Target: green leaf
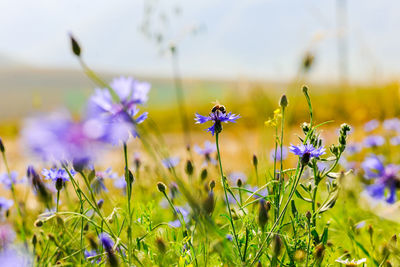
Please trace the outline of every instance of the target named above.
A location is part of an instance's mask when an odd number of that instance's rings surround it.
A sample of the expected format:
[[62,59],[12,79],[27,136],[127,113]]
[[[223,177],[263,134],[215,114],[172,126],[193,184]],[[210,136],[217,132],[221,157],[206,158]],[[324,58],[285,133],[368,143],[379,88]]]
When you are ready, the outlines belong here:
[[312,200],[308,198],[303,197],[298,191],[297,189],[295,192],[295,193],[299,198],[307,202],[312,203]]

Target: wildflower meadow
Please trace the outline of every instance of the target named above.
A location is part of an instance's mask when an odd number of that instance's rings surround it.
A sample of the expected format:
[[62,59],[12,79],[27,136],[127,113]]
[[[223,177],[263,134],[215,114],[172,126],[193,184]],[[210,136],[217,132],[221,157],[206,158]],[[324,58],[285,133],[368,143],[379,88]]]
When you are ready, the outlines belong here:
[[[76,33],[69,32],[67,36],[68,54],[80,68],[79,76],[90,84],[78,108],[59,104],[36,110],[7,126],[0,126],[0,266],[193,266],[400,266],[399,222],[400,156],[400,116],[398,86],[331,91],[307,80],[307,75],[314,63],[314,55],[308,52],[301,62],[299,77],[278,93],[263,94],[261,90],[241,94],[233,90],[223,95],[217,89],[203,92],[201,87],[197,95],[188,93],[178,66],[178,44],[170,44],[167,49],[172,61],[172,80],[170,92],[156,89],[160,83],[115,71],[112,77],[94,69],[86,59],[89,49]],[[100,52],[105,56],[112,49]],[[344,83],[345,89],[352,86]]]

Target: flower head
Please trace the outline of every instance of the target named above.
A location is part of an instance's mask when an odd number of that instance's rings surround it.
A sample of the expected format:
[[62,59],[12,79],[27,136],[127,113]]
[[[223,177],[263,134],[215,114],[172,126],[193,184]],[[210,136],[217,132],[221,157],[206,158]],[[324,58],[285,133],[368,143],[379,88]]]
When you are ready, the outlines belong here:
[[108,89],[95,89],[95,93],[91,96],[88,103],[87,114],[89,118],[96,118],[100,120],[106,125],[107,133],[106,141],[116,145],[120,141],[126,142],[130,135],[136,137],[138,136],[135,125],[143,122],[147,117],[147,111],[138,116],[139,112],[137,105],[146,103],[148,99],[148,93],[150,89],[150,84],[145,82],[140,82],[130,77],[120,77],[113,80],[110,85],[115,92],[118,99],[114,99],[112,95]]
[[166,158],[162,160],[162,163],[166,168],[171,169],[175,167],[179,164],[180,160],[180,158],[178,157],[168,157],[170,158]]
[[[57,191],[61,190],[65,183],[65,182],[70,181],[70,177],[68,173],[65,169],[59,169],[54,168],[50,169],[43,169],[42,171],[42,175],[47,179],[52,180],[55,185]],[[70,172],[70,173],[73,177],[76,173],[75,171],[71,169]]]
[[2,213],[8,210],[13,206],[14,202],[13,200],[5,199],[7,198],[0,197],[0,213]]
[[[398,184],[398,176],[400,169],[399,165],[392,164],[384,165],[380,158],[376,156],[369,156],[362,164],[365,174],[366,179],[375,179],[374,184],[367,186],[367,192],[373,197],[377,199],[384,199],[389,203],[392,204],[396,201],[396,191]],[[388,195],[385,199],[385,189],[388,189]]]
[[211,154],[215,152],[216,151],[216,147],[215,143],[211,143],[210,141],[205,141],[204,144],[204,148],[202,148],[197,145],[194,146],[194,151],[200,155],[202,155],[206,156]]
[[6,173],[1,174],[0,177],[0,181],[7,189],[11,189],[12,185],[13,185],[19,182],[17,180],[18,175],[17,172],[13,171],[11,171],[10,174]]
[[379,127],[379,121],[375,119],[370,121],[366,123],[365,122],[364,129],[366,132],[370,132],[374,130]]
[[102,233],[99,235],[99,239],[104,248],[107,252],[112,251],[112,249],[114,245],[114,243],[110,236],[106,233]]
[[312,157],[319,157],[324,154],[325,154],[325,150],[323,147],[315,148],[312,144],[308,144],[304,145],[305,144],[301,144],[297,146],[293,145],[290,146],[290,152],[298,156],[304,156],[305,154],[309,154],[311,158]]
[[91,119],[80,121],[75,121],[68,112],[56,112],[49,115],[32,117],[25,121],[22,131],[22,142],[31,152],[39,156],[44,160],[55,162],[65,161],[84,162],[88,162],[93,159],[93,155],[97,155],[105,138],[107,128],[99,119]]
[[222,130],[222,127],[221,122],[226,122],[224,123],[232,122],[236,122],[236,120],[241,117],[240,116],[235,114],[230,113],[232,112],[227,113],[224,106],[220,105],[215,105],[217,106],[214,106],[211,112],[208,116],[203,116],[197,113],[195,115],[195,120],[197,124],[202,124],[209,121],[213,121],[214,123],[211,127],[207,128],[207,131],[212,133],[210,134],[214,135],[215,133],[219,134]]
[[[282,148],[282,154],[280,147],[277,148],[276,153],[276,159],[277,161],[284,160],[287,158],[288,154],[288,150],[284,145]],[[275,149],[272,149],[270,153],[271,161],[274,161],[275,159]]]
[[386,119],[383,123],[384,130],[385,129],[391,131],[395,131],[400,132],[400,119],[398,118],[393,118],[389,119]]
[[364,140],[364,143],[365,147],[370,148],[381,146],[385,143],[385,139],[381,136],[377,135],[369,135],[371,136],[367,136]]

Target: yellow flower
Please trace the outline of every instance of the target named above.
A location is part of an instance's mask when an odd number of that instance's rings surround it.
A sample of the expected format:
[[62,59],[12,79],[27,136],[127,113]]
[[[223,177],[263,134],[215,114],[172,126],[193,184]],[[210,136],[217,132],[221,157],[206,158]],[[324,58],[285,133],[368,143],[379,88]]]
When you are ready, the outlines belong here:
[[268,119],[269,120],[265,121],[265,125],[267,126],[274,127],[278,124],[278,122],[281,118],[282,117],[281,110],[282,109],[278,108],[273,112],[273,117]]

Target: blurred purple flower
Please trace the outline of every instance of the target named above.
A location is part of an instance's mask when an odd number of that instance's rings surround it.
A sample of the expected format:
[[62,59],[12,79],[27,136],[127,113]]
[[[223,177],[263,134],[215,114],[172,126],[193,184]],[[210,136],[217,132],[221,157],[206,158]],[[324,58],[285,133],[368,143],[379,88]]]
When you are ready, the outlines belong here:
[[231,181],[234,185],[235,186],[236,186],[239,179],[243,182],[241,183],[244,184],[247,180],[247,175],[242,172],[231,172],[228,176],[229,181]]
[[[85,259],[90,258],[88,257],[93,257],[98,255],[96,251],[94,250],[85,250],[84,253]],[[101,256],[99,256],[99,258],[98,256],[96,260],[96,258],[90,259],[90,262],[93,264],[97,263],[98,265],[101,261]]]
[[110,236],[106,233],[100,233],[99,238],[100,241],[105,250],[108,252],[112,251],[112,249],[114,245],[114,243]]
[[125,178],[125,176],[120,176],[119,178],[115,178],[114,183],[113,182],[114,186],[115,187],[119,189],[124,189],[125,191],[127,184]]
[[88,103],[87,114],[88,118],[96,118],[102,121],[106,125],[107,133],[107,137],[106,141],[116,145],[121,141],[126,142],[130,135],[136,137],[138,136],[135,125],[143,122],[147,117],[148,113],[146,112],[135,118],[139,113],[138,104],[144,104],[148,99],[148,93],[150,89],[150,84],[145,82],[140,82],[130,77],[120,77],[113,80],[110,85],[118,96],[118,103],[113,97],[108,89],[95,89],[95,93],[91,96]]
[[364,143],[365,147],[370,148],[381,146],[385,143],[385,139],[381,136],[377,135],[369,135],[371,136],[367,136],[364,140]]
[[[258,186],[251,186],[247,185],[245,188],[249,190],[254,193],[256,193],[252,196],[256,199],[258,199],[262,197],[265,198],[268,194],[268,189],[266,188],[261,189],[260,191]],[[253,193],[247,193],[250,195]]]
[[[186,208],[178,206],[175,207],[177,213],[182,215],[184,222],[187,223],[189,222],[189,219],[190,211]],[[180,220],[178,219],[175,220],[168,223],[168,224],[173,227],[178,228],[182,226]]]
[[7,248],[14,242],[16,235],[16,234],[12,227],[8,224],[2,224],[4,225],[0,225],[0,250],[3,250]]
[[369,156],[362,164],[365,174],[366,179],[375,179],[375,184],[367,186],[367,192],[373,197],[377,199],[385,199],[385,191],[386,187],[389,190],[388,195],[386,198],[386,202],[393,204],[396,200],[396,190],[398,182],[398,174],[400,170],[400,166],[391,164],[384,166],[381,160],[376,156]]
[[13,171],[11,171],[10,174],[6,173],[1,174],[0,177],[0,181],[4,186],[5,188],[10,189],[11,189],[12,185],[16,184],[20,181],[17,180],[18,174],[17,172]]
[[375,119],[374,120],[368,121],[368,122],[364,124],[364,129],[366,132],[370,132],[374,130],[379,127],[379,121]]
[[346,148],[345,152],[349,155],[353,155],[359,153],[362,149],[362,145],[359,143],[351,143],[353,144],[348,144],[346,147]]
[[[282,154],[281,156],[281,151],[280,147],[277,147],[276,155],[276,159],[277,161],[284,160],[287,158],[288,154],[288,150],[284,145],[282,148]],[[274,161],[275,159],[275,148],[271,150],[270,155],[271,161]]]
[[202,148],[197,145],[194,146],[194,151],[200,155],[202,155],[206,156],[211,154],[215,152],[216,151],[216,147],[215,143],[211,143],[210,141],[205,141],[204,144],[204,148]]
[[14,202],[13,200],[10,200],[3,197],[0,197],[0,213],[3,213],[8,210],[13,206]]
[[396,137],[392,137],[390,140],[391,145],[396,146],[400,145],[400,136],[394,136]]
[[84,121],[73,121],[69,113],[65,112],[57,112],[49,115],[33,117],[26,120],[22,130],[22,141],[24,146],[28,147],[29,150],[43,159],[48,161],[57,162],[63,161],[88,162],[93,158],[93,156],[99,154],[99,150],[103,145],[101,144],[106,133],[105,125],[100,121],[95,119],[91,119]]
[[166,158],[162,160],[162,163],[166,168],[171,169],[175,167],[179,164],[180,160],[180,158],[178,157],[168,157],[170,158]]
[[[195,118],[196,124],[202,124],[209,121],[213,121],[214,123],[211,127],[207,128],[207,131],[214,135],[216,130],[218,131],[222,129],[221,121],[226,123],[231,122],[236,122],[236,120],[241,117],[240,116],[235,114],[230,113],[232,112],[226,113],[224,113],[219,110],[214,111],[216,112],[212,112],[207,116],[203,116],[197,113],[195,114]],[[217,130],[216,128],[217,125]]]
[[297,146],[293,145],[290,146],[290,152],[298,156],[302,156],[301,157],[305,154],[310,154],[310,157],[319,157],[324,154],[325,154],[325,150],[323,147],[315,148],[312,144],[308,144],[304,145],[305,144],[301,144]]
[[384,130],[385,129],[389,131],[395,131],[400,132],[400,119],[396,118],[392,118],[390,119],[386,119],[383,123]]
[[0,258],[1,266],[5,266],[26,267],[33,266],[33,261],[29,252],[23,249],[20,250],[9,248],[6,249],[1,251],[0,254]]

